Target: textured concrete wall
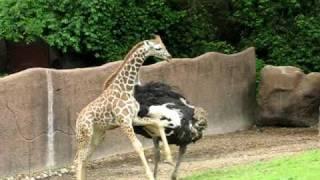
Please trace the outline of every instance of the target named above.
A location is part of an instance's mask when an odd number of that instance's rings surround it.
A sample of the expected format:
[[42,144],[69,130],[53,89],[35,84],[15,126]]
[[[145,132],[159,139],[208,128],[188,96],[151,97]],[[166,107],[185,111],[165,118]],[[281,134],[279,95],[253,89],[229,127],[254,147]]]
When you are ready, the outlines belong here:
[[[121,62],[113,62],[100,67],[68,70],[51,70],[39,68],[26,70],[0,79],[0,169],[0,176],[41,169],[52,166],[60,166],[71,161],[75,153],[74,132],[74,127],[77,114],[85,105],[101,93],[103,82]],[[230,132],[245,129],[251,126],[254,121],[255,94],[255,56],[253,47],[240,53],[231,55],[225,55],[217,53],[208,53],[192,59],[176,59],[169,63],[163,62],[143,67],[141,71],[141,82],[158,81],[168,83],[184,94],[193,104],[204,107],[209,113],[209,127],[206,134],[213,134]],[[97,150],[94,157],[106,156],[111,154],[132,151],[132,147],[118,129],[106,133],[105,141]]]

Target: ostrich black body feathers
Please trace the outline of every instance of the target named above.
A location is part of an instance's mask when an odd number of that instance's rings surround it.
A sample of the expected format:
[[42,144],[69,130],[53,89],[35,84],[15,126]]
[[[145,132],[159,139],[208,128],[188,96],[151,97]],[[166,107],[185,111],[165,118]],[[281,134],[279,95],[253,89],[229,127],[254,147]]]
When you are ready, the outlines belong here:
[[[200,132],[199,137],[195,137],[191,130],[194,120],[194,108],[190,105],[188,105],[184,97],[180,94],[173,91],[171,87],[165,84],[157,82],[152,82],[142,86],[135,86],[135,97],[140,105],[140,110],[137,116],[144,117],[151,115],[149,114],[156,113],[161,114],[161,120],[175,121],[175,124],[165,129],[166,134],[167,138],[169,144],[184,145],[188,144],[197,140],[201,138],[203,132]],[[152,137],[146,132],[142,126],[134,126],[134,129],[137,134],[140,134],[148,138]],[[167,112],[172,113],[179,116],[167,116],[166,114]],[[157,110],[166,110],[166,112],[162,111]],[[171,117],[177,117],[175,118],[169,118]]]
[[[196,107],[189,104],[185,98],[180,94],[176,92],[169,86],[165,84],[157,82],[152,82],[143,86],[135,85],[135,97],[140,105],[140,111],[138,112],[138,116],[143,117],[149,117],[168,121],[169,125],[165,127],[166,136],[169,144],[174,144],[179,146],[179,153],[177,159],[175,168],[171,175],[171,180],[176,180],[177,178],[178,170],[187,148],[187,145],[198,140],[202,137],[203,130],[207,127],[207,114],[205,110],[200,107]],[[134,126],[135,132],[148,138],[153,138],[155,154],[154,178],[157,174],[158,164],[160,160],[160,151],[159,144],[160,138],[156,136],[149,131],[148,127],[140,126]]]

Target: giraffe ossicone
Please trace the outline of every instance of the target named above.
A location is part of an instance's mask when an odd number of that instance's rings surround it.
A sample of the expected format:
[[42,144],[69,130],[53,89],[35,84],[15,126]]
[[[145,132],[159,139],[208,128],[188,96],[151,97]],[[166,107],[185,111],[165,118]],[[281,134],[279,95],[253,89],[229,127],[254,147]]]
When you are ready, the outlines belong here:
[[135,150],[138,154],[144,166],[148,179],[153,180],[154,178],[146,160],[141,143],[137,138],[133,130],[133,125],[151,126],[157,129],[162,139],[166,156],[166,160],[172,164],[172,158],[163,127],[165,124],[158,119],[148,118],[139,118],[137,115],[140,107],[134,96],[134,87],[138,81],[138,73],[145,59],[149,56],[154,56],[161,59],[171,59],[171,56],[162,42],[160,36],[155,36],[155,38],[153,39],[140,42],[133,47],[125,57],[123,62],[120,67],[105,81],[103,93],[81,110],[76,121],[76,129],[77,155],[75,159],[76,171],[76,176],[77,180],[86,180],[86,164],[88,159],[98,145],[100,144],[104,137],[105,131],[119,127],[130,140]]

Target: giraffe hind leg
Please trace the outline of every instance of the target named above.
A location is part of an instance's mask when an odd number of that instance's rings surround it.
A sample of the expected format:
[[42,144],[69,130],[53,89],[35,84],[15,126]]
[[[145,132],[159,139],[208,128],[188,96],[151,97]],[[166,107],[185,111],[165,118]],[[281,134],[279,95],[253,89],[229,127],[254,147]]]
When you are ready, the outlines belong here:
[[76,179],[79,180],[86,180],[86,164],[88,159],[91,152],[90,152],[91,150],[89,142],[87,142],[84,144],[79,145],[78,151],[77,152],[77,156],[75,160],[76,168]]
[[91,155],[95,149],[100,143],[103,138],[103,133],[99,131],[92,126],[81,126],[78,130],[77,138],[78,148],[76,155],[75,161],[76,169],[76,179],[79,180],[86,180],[86,167],[88,159]]

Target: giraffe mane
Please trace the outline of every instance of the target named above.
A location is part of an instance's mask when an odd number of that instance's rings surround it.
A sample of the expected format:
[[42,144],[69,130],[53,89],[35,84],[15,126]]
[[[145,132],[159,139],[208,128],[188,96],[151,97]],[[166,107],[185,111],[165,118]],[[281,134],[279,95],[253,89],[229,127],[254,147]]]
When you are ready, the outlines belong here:
[[[126,55],[124,58],[124,61],[118,69],[110,75],[104,83],[103,90],[107,89],[113,81],[120,71],[122,69],[129,59],[129,58],[133,53],[136,49],[138,49],[142,44],[143,46],[144,41],[142,41],[138,43],[132,48],[131,49]],[[164,44],[163,44],[161,39],[159,35],[153,35],[153,39],[150,41],[152,41],[162,44],[164,47]]]
[[144,41],[142,41],[138,43],[132,48],[131,49],[126,55],[123,62],[118,69],[111,74],[104,83],[103,90],[107,89],[112,82],[118,74],[120,71],[128,61],[130,56],[143,44]]

